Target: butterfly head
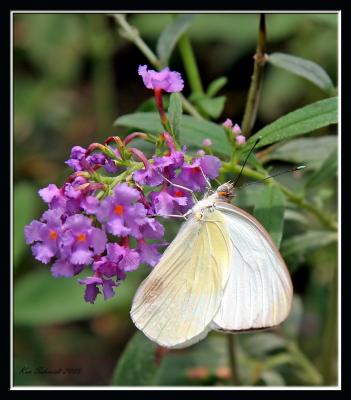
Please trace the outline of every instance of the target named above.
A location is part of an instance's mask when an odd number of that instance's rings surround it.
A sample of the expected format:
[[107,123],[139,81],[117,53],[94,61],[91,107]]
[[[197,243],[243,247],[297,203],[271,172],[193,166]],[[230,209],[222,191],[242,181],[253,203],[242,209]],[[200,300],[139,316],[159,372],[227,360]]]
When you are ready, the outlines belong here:
[[221,185],[217,188],[216,193],[220,200],[229,201],[230,201],[233,196],[234,198],[234,184],[231,182],[229,181]]

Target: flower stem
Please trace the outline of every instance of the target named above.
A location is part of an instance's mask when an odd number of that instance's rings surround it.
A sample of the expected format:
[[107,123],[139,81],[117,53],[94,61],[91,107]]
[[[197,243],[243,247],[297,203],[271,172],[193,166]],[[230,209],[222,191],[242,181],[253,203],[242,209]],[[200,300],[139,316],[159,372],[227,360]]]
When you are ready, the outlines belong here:
[[293,357],[295,363],[303,370],[306,381],[314,385],[322,385],[323,379],[320,373],[313,364],[304,354],[300,349],[295,342],[290,342],[288,345],[289,352]]
[[338,304],[337,306],[338,279],[338,275],[336,265],[333,265],[332,278],[329,284],[328,292],[328,301],[327,316],[325,324],[325,333],[323,339],[323,346],[322,353],[321,368],[324,379],[324,384],[329,385],[333,384],[334,378],[334,355],[336,351],[337,347],[337,329],[338,323],[337,310]]
[[[124,14],[113,14],[114,19],[119,25],[121,29],[121,35],[123,36],[135,44],[148,60],[155,68],[159,70],[163,67],[161,62],[154,53],[142,39],[139,34],[138,30],[134,27],[129,24],[126,19]],[[180,93],[183,109],[195,118],[200,119],[204,119],[201,115],[191,103]]]
[[203,93],[203,88],[199,72],[194,54],[189,38],[187,34],[183,34],[178,43],[179,48],[181,56],[186,72],[192,92],[195,93]]
[[111,62],[111,56],[115,48],[113,39],[110,32],[105,23],[106,22],[102,15],[87,15],[86,18],[89,34],[90,53],[92,57],[93,63],[92,74],[94,106],[96,113],[97,126],[103,131],[112,133],[111,121],[117,112],[116,107],[116,94],[113,88],[113,81],[114,77]]
[[245,108],[244,114],[241,127],[243,134],[247,137],[249,136],[256,120],[260,94],[261,85],[263,74],[263,70],[266,60],[266,31],[265,14],[261,13],[260,16],[259,30],[256,50],[256,54],[254,56],[254,68]]
[[139,49],[145,56],[153,66],[157,68],[161,68],[161,63],[155,54],[148,46],[143,40],[139,34],[138,30],[127,22],[125,14],[113,14],[114,18],[121,28],[121,35],[135,44]]
[[238,374],[237,363],[236,341],[234,334],[227,334],[228,351],[230,367],[231,371],[231,382],[236,386],[240,386],[240,382]]
[[[305,209],[315,216],[321,223],[333,231],[337,231],[338,228],[337,223],[332,217],[314,205],[310,203],[305,200],[300,196],[291,191],[283,185],[278,182],[273,178],[261,182],[267,184],[272,184],[278,187],[285,195],[290,201]],[[242,174],[246,176],[257,180],[261,180],[268,177],[263,173],[255,171],[247,167],[244,167]],[[230,172],[235,174],[240,173],[241,169],[241,165],[234,165],[230,163],[223,163],[222,168],[223,172]]]

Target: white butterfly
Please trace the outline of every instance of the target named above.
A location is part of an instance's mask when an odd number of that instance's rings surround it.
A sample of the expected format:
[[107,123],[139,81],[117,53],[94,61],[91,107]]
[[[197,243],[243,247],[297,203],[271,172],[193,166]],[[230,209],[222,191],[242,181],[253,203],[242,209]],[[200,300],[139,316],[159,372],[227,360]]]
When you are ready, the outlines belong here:
[[267,232],[257,220],[246,212],[229,203],[234,191],[233,184],[228,182],[220,186],[215,193],[199,201],[188,213],[189,217],[152,271],[139,287],[133,300],[131,315],[133,322],[148,338],[162,346],[169,348],[183,348],[197,342],[205,337],[210,330],[219,330],[233,333],[276,326],[288,316],[292,302],[293,290],[289,272],[278,250]]

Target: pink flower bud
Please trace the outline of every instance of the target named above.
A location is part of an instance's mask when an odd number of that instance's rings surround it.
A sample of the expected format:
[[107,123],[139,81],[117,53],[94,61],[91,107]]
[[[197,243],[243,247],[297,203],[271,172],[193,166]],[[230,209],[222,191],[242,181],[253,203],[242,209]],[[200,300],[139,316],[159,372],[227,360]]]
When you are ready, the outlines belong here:
[[205,155],[205,151],[201,149],[202,150],[198,150],[197,153],[198,156],[204,156]]
[[238,135],[242,133],[240,126],[237,124],[236,123],[232,129],[232,132],[236,135]]
[[227,118],[223,124],[224,127],[227,128],[232,128],[233,124],[232,120],[228,118]]
[[237,135],[239,136],[236,136],[236,143],[239,145],[245,144],[246,143],[246,139],[245,136],[241,135]]
[[212,146],[212,142],[211,139],[207,138],[203,140],[202,145],[206,147],[208,147]]

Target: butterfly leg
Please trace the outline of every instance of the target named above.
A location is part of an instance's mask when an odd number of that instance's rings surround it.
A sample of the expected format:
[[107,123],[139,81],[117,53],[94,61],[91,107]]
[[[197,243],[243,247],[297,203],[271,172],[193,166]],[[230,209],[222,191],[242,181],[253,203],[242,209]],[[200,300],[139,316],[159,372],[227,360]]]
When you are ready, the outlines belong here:
[[190,192],[195,203],[199,202],[196,196],[194,191],[189,188],[186,187],[181,185],[176,184],[172,182],[164,176],[162,174],[162,176],[166,181],[172,185],[172,186],[177,187],[186,191]]
[[175,218],[184,218],[186,220],[189,215],[191,214],[191,210],[188,210],[186,213],[182,214],[172,214],[166,215],[152,214],[147,216],[152,217],[161,217],[166,218],[170,217]]

